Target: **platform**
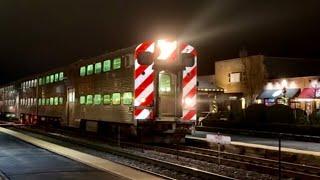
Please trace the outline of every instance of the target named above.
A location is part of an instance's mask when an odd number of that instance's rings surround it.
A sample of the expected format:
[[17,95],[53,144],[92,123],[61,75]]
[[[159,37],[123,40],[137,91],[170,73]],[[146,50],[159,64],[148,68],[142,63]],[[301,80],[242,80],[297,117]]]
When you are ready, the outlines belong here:
[[125,166],[94,156],[48,142],[32,137],[1,127],[0,128],[0,170],[5,178],[12,179],[96,179],[143,179],[160,179],[159,177]]

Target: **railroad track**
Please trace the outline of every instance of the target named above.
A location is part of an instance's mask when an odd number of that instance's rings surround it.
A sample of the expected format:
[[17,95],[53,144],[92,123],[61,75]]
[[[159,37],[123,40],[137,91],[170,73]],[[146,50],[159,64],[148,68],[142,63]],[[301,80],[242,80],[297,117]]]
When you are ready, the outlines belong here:
[[[104,146],[84,140],[67,136],[60,134],[51,133],[47,133],[36,130],[32,130],[28,128],[15,128],[15,130],[20,131],[28,131],[30,132],[39,134],[67,142],[85,147],[97,150],[103,152],[105,152],[119,156],[142,162],[149,164],[172,170],[193,176],[194,177],[198,177],[202,179],[233,179],[233,178],[217,174],[199,169],[194,168],[185,166],[178,164],[153,158],[147,157],[132,153],[128,152],[129,151],[122,150],[116,147]],[[147,170],[147,172],[151,172],[149,171]]]

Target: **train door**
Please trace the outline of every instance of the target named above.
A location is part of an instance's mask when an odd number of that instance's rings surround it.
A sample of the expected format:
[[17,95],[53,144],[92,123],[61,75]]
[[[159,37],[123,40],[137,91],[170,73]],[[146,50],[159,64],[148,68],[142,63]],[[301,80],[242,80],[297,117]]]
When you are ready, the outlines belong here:
[[177,98],[177,91],[176,87],[177,77],[176,75],[168,72],[162,71],[159,74],[158,89],[159,97],[158,102],[159,100],[159,107],[158,105],[159,111],[159,115],[160,119],[165,120],[173,120],[176,115],[177,109],[176,111],[175,106]]
[[67,123],[69,127],[70,123],[70,121],[71,123],[73,119],[74,121],[75,107],[75,89],[73,88],[68,88],[67,95]]

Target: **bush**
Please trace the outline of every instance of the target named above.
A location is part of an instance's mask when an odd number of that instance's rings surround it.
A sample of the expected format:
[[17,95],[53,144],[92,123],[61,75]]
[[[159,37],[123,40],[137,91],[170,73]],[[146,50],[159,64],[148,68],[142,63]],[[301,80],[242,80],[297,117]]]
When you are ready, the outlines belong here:
[[272,106],[271,106],[267,108],[266,114],[267,122],[270,123],[282,123],[293,124],[294,122],[294,115],[292,109],[288,106],[281,104],[277,104]]
[[249,106],[248,106],[246,110],[245,111],[245,120],[248,122],[265,123],[266,123],[266,106],[263,104],[253,104]]

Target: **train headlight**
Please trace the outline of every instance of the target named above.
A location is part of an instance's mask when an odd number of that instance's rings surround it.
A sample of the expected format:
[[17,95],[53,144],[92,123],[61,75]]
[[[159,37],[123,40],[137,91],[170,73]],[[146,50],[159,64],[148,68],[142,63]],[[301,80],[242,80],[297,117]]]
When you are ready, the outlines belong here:
[[177,41],[172,41],[172,42],[164,40],[158,40],[157,43],[157,47],[159,51],[159,54],[157,58],[159,60],[167,60],[174,51],[176,50],[177,46]]

